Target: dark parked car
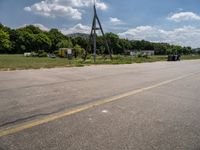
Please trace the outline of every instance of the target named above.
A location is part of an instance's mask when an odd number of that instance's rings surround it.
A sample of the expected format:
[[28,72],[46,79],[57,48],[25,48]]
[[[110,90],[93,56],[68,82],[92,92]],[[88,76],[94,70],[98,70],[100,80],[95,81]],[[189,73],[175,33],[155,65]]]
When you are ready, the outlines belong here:
[[180,61],[181,55],[179,54],[177,55],[168,55],[168,61]]

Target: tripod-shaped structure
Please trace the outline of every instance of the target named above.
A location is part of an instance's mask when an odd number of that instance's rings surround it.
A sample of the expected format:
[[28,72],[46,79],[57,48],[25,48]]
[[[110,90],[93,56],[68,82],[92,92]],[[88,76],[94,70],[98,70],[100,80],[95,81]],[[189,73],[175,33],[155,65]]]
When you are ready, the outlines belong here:
[[[93,46],[93,54],[94,62],[96,62],[96,56],[97,52],[96,45],[97,31],[100,30],[102,34],[106,48],[109,54],[111,60],[112,58],[112,54],[111,52],[106,38],[101,24],[99,19],[97,15],[96,6],[94,3],[94,14],[92,26],[90,35],[89,40],[89,49],[92,44]],[[84,60],[86,60],[88,51],[88,48],[86,51]],[[98,25],[100,27],[97,27],[97,23]]]

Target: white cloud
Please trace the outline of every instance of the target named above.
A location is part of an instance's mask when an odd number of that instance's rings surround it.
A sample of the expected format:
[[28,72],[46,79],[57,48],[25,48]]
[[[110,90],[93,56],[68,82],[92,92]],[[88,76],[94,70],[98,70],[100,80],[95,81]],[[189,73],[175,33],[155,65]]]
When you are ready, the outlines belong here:
[[124,24],[124,22],[117,18],[111,17],[110,18],[110,23],[112,23],[114,25],[120,25]]
[[100,3],[99,1],[96,5],[96,7],[102,10],[105,10],[109,7],[104,3]]
[[181,28],[177,28],[173,30],[170,31],[162,29],[158,27],[146,26],[138,26],[140,27],[133,28],[126,31],[127,32],[119,33],[119,35],[120,37],[125,38],[137,40],[146,40],[154,42],[163,42],[185,46],[190,46],[196,48],[196,47],[200,47],[200,29],[190,26],[186,26]]
[[[30,6],[25,7],[24,10],[29,12],[33,12],[40,15],[50,17],[66,17],[78,20],[82,19],[82,17],[81,8],[86,7],[92,6],[93,2],[93,0],[41,0],[43,1],[34,4]],[[99,0],[96,2],[97,8],[103,10],[107,9],[107,5]]]
[[192,12],[178,12],[180,13],[176,13],[168,17],[167,19],[172,21],[179,22],[184,21],[195,20],[199,21],[200,20],[200,16]]
[[25,7],[24,10],[28,11],[33,12],[40,15],[50,17],[58,17],[56,16],[65,17],[70,17],[74,19],[81,19],[81,14],[78,10],[73,8],[69,6],[63,6],[58,3],[57,4],[57,0],[45,0],[43,1],[42,1],[38,3],[36,3],[29,7]]
[[30,7],[25,7],[24,9],[25,11],[29,11],[30,13],[31,9]]
[[66,28],[61,29],[61,32],[66,35],[69,34],[77,33],[81,33],[90,34],[90,32],[91,28],[88,26],[80,24],[75,25],[74,27],[66,29]]
[[[88,7],[93,5],[94,4],[94,0],[71,0],[73,6],[74,5],[76,7]],[[96,0],[96,7],[102,10],[105,10],[109,7],[105,4],[107,3],[101,2],[101,0]]]

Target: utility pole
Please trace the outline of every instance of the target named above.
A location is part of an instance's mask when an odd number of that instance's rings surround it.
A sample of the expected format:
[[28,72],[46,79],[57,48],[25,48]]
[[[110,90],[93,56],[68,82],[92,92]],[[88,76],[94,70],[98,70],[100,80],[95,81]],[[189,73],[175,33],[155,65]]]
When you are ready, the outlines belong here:
[[[104,41],[104,42],[106,46],[106,50],[107,49],[111,60],[112,58],[112,54],[111,52],[106,38],[101,24],[97,14],[95,2],[94,1],[94,5],[93,7],[94,11],[94,15],[93,20],[91,31],[89,39],[89,45],[88,49],[91,45],[93,45],[93,56],[94,62],[96,62],[96,58],[97,52],[96,45],[97,31],[100,30],[102,34]],[[84,60],[86,60],[88,51],[88,50],[87,48],[86,51],[85,55]],[[98,25],[100,27],[97,27],[97,23]]]

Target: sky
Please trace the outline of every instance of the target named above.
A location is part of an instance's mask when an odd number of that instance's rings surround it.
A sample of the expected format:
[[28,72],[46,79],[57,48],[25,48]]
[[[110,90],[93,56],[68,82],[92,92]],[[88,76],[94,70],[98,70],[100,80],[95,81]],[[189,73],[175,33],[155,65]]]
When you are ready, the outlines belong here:
[[[173,44],[177,44],[183,46],[190,46],[194,48],[200,47],[200,0],[96,0],[97,12],[105,32],[113,32],[123,38],[127,38],[131,40],[146,40],[154,42],[165,42]],[[43,30],[47,31],[52,28],[58,28],[63,34],[80,33],[90,33],[93,14],[92,6],[93,4],[93,0],[0,0],[0,23],[1,23],[12,28],[17,28],[32,24],[39,27]]]

